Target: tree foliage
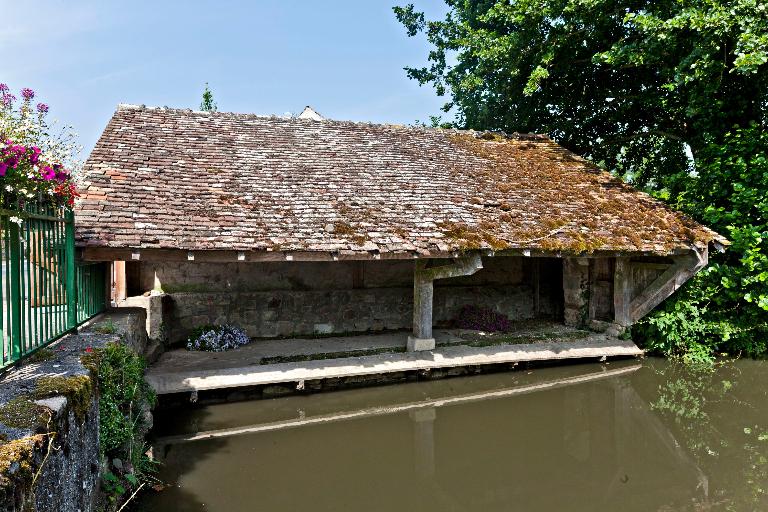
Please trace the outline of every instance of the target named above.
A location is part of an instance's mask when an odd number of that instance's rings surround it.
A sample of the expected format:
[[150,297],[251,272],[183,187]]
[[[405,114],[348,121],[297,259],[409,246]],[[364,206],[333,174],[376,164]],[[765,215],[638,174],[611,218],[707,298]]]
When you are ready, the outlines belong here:
[[406,69],[409,76],[424,84],[432,84],[439,95],[450,95],[444,110],[456,109],[458,127],[548,133],[571,150],[588,157],[642,185],[675,188],[674,176],[690,171],[691,160],[687,147],[695,154],[709,142],[708,136],[735,124],[744,125],[757,118],[764,122],[766,100],[766,63],[768,59],[768,8],[756,0],[644,0],[445,0],[450,9],[444,20],[428,20],[411,5],[394,9],[410,36],[423,31],[432,46],[427,67]]
[[212,112],[216,112],[218,108],[213,98],[213,94],[209,87],[208,83],[206,82],[204,91],[202,97],[202,101],[200,107],[200,111]]
[[405,68],[409,76],[449,97],[443,110],[455,114],[454,127],[547,133],[570,150],[585,156],[731,237],[734,243],[727,255],[715,259],[713,267],[695,279],[665,310],[648,320],[644,332],[669,351],[700,351],[704,357],[717,348],[744,349],[752,353],[764,351],[765,321],[768,304],[764,238],[768,237],[768,227],[763,206],[766,200],[766,112],[768,108],[768,6],[760,0],[445,0],[449,10],[444,19],[429,20],[411,4],[393,9],[411,37],[423,32],[431,46],[426,67]]
[[733,243],[727,252],[714,258],[714,263],[698,275],[671,301],[640,324],[637,332],[651,347],[666,353],[679,353],[694,359],[707,358],[718,349],[755,356],[768,352],[768,132],[755,124],[725,133],[723,143],[706,145],[697,160],[697,174],[686,179],[677,206],[726,235]]

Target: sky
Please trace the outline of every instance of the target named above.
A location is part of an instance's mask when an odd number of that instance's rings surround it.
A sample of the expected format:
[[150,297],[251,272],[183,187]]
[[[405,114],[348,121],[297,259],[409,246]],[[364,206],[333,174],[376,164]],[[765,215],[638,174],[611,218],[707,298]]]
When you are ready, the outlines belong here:
[[[25,86],[37,91],[35,100],[50,104],[50,118],[74,127],[87,155],[119,103],[198,109],[205,83],[209,83],[220,111],[274,114],[299,113],[308,104],[326,117],[334,119],[408,124],[437,114],[445,99],[406,77],[403,66],[424,66],[429,49],[424,37],[409,38],[393,16],[392,7],[406,0],[254,0],[248,1],[148,0],[0,0],[0,83],[7,83],[14,93]],[[437,0],[424,0],[416,5],[430,17],[442,16],[446,6]]]

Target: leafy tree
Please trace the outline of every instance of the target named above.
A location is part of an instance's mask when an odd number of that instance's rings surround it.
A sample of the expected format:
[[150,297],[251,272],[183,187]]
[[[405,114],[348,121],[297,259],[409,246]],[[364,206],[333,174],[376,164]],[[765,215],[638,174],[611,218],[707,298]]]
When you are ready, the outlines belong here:
[[678,206],[730,238],[732,245],[726,253],[714,259],[714,263],[689,282],[672,301],[646,319],[638,326],[637,333],[646,340],[649,347],[667,353],[682,354],[689,359],[706,359],[718,349],[750,355],[764,354],[768,349],[768,133],[757,124],[726,133],[723,144],[710,144],[703,149],[697,161],[698,174],[687,178]]
[[200,106],[200,110],[210,112],[216,112],[218,107],[217,106],[213,99],[213,94],[209,87],[208,83],[206,81],[204,92],[203,91],[202,101]]
[[429,20],[411,4],[393,9],[411,37],[423,32],[432,47],[425,67],[405,68],[409,76],[449,97],[443,111],[455,113],[455,127],[547,133],[569,149],[583,155],[731,237],[734,243],[728,254],[714,258],[714,265],[691,282],[664,310],[651,316],[641,329],[651,345],[669,352],[683,352],[707,359],[716,349],[745,350],[750,354],[765,351],[768,267],[764,239],[768,239],[768,223],[763,206],[768,196],[766,177],[768,88],[768,6],[760,0],[445,0],[449,10],[444,19]]
[[445,0],[450,10],[443,20],[429,20],[411,4],[393,9],[411,37],[423,31],[432,46],[427,67],[406,69],[409,76],[424,84],[432,84],[439,95],[450,95],[444,111],[456,110],[456,125],[467,128],[549,133],[565,146],[621,174],[636,183],[676,193],[677,175],[688,173],[698,152],[731,125],[765,120],[768,49],[768,9],[762,1],[749,0]]

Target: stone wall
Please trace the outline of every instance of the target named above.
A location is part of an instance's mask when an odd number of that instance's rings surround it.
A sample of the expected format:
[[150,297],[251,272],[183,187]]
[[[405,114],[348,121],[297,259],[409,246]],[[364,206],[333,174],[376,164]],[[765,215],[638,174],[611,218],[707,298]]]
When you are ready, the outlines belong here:
[[589,284],[590,276],[589,271],[590,267],[588,258],[565,258],[563,264],[564,313],[564,323],[569,326],[580,328],[588,326],[589,320]]
[[137,350],[146,344],[144,309],[127,308],[102,315],[74,335],[68,335],[49,348],[41,350],[18,367],[7,372],[0,379],[0,512],[19,512],[31,510],[38,512],[87,512],[100,509],[98,489],[100,472],[98,391],[95,377],[83,362],[85,356],[107,343],[122,340]]
[[[383,261],[349,262],[175,263],[142,262],[139,273],[140,289],[150,290],[160,288],[171,298],[166,317],[169,323],[167,334],[171,342],[182,341],[195,326],[213,323],[235,323],[241,325],[254,337],[269,337],[358,332],[410,328],[412,324],[413,274],[414,262],[409,260]],[[434,320],[436,326],[447,325],[464,305],[470,304],[494,309],[516,320],[533,318],[534,314],[533,265],[530,258],[514,257],[499,257],[483,259],[484,268],[472,276],[435,281]],[[561,289],[559,285],[541,288],[539,311],[541,315],[558,314]]]

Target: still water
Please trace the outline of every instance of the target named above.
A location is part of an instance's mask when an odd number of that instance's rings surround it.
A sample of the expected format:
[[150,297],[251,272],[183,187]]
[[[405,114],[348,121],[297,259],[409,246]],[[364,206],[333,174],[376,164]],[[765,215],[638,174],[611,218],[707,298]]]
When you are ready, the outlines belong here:
[[768,362],[746,360],[721,364],[713,371],[694,371],[656,358],[639,362],[615,362],[607,365],[589,364],[523,371],[201,407],[157,415],[156,452],[164,463],[160,478],[169,484],[164,491],[144,494],[138,509],[155,511],[540,511],[768,511]]

